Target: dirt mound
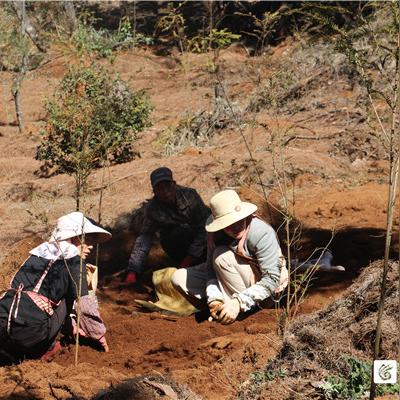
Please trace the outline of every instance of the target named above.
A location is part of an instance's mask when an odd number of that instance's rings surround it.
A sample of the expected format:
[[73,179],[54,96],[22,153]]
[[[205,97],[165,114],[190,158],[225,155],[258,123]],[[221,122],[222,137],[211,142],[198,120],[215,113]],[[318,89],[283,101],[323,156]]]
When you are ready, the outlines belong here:
[[50,364],[39,361],[27,361],[22,364],[24,365],[5,367],[1,369],[1,386],[0,399],[63,399],[81,399],[91,392],[94,394],[110,384],[116,384],[123,379],[128,378],[125,374],[103,367],[96,367],[92,364],[86,363],[82,363],[73,369],[70,365],[65,367],[53,362]]
[[101,392],[92,398],[92,400],[153,400],[167,398],[179,400],[179,399],[192,400],[201,399],[197,395],[193,394],[190,390],[185,387],[178,384],[171,379],[158,374],[157,376],[145,376],[127,380],[115,387],[110,387],[109,389],[101,391]]
[[[165,398],[176,399],[196,400],[201,399],[186,387],[177,383],[171,379],[160,374],[137,377],[133,379],[125,379],[121,384],[115,384],[120,380],[126,378],[123,374],[113,371],[109,372],[107,368],[93,368],[92,364],[82,363],[76,368],[63,367],[53,363],[50,371],[44,363],[31,361],[24,364],[24,369],[6,369],[8,376],[7,383],[15,389],[10,396],[0,398],[1,399],[73,399],[77,400],[87,398],[88,388],[95,389],[100,390],[91,400],[153,400]],[[111,386],[107,389],[99,389],[107,385]]]
[[[264,382],[251,381],[241,394],[257,393],[263,398],[270,398],[271,390],[279,386],[279,393],[275,392],[275,398],[295,398],[300,393],[308,398],[318,398],[328,377],[347,377],[352,374],[354,365],[361,368],[372,359],[373,352],[383,261],[376,261],[364,270],[356,281],[341,298],[323,310],[298,319],[290,327],[278,356],[265,367],[266,378]],[[393,262],[390,266],[388,276],[387,295],[383,317],[382,330],[381,359],[396,359],[398,344],[398,264]],[[275,385],[278,378],[280,385]]]

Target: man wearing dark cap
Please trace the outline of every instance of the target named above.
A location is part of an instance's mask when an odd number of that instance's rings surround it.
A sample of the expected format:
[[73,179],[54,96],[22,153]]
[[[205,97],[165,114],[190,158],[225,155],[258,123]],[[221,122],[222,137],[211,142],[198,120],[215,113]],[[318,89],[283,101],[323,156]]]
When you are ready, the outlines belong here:
[[197,192],[193,189],[177,185],[173,178],[172,171],[166,167],[161,167],[154,170],[150,175],[150,179],[154,195],[147,205],[141,232],[136,241],[130,257],[127,270],[126,283],[135,283],[139,274],[144,272],[146,260],[157,233],[159,234],[161,245],[167,255],[178,262],[181,269],[203,262],[206,257],[206,238],[205,223],[210,213],[210,209],[206,206]]

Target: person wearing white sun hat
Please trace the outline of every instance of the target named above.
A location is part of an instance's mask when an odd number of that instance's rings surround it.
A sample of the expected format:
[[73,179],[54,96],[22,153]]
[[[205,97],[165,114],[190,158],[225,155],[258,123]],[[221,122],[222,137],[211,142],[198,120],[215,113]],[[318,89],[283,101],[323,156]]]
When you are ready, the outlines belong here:
[[[59,218],[50,239],[30,251],[29,256],[23,263],[11,280],[10,288],[0,297],[0,347],[4,350],[18,358],[23,357],[49,359],[62,347],[56,339],[58,334],[69,319],[72,334],[79,330],[79,334],[97,341],[104,351],[108,351],[108,345],[105,336],[106,328],[100,316],[96,299],[94,295],[89,295],[90,284],[87,272],[88,268],[85,260],[95,243],[100,243],[107,240],[112,236],[109,232],[93,223],[80,212],[73,212]],[[80,303],[81,318],[79,327],[69,317],[74,313],[77,306],[76,301],[79,295],[79,286],[81,282]]]
[[212,317],[215,321],[227,324],[234,322],[241,312],[246,312],[258,306],[262,306],[268,298],[273,298],[286,288],[288,281],[288,273],[276,235],[272,227],[256,215],[257,206],[251,203],[243,202],[234,190],[224,190],[211,197],[210,204],[212,214],[206,222],[206,230],[208,234],[208,251],[207,262],[184,270],[180,268],[172,277],[172,283],[182,294],[198,308],[201,308],[206,300]]

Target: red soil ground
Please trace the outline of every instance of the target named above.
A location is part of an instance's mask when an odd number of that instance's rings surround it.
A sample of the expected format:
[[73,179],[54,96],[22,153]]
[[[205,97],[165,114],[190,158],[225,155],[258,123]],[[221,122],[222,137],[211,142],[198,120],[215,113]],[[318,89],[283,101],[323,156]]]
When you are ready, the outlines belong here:
[[[167,374],[205,398],[216,400],[231,398],[253,370],[260,368],[278,351],[281,341],[278,331],[276,310],[263,310],[229,327],[206,321],[199,322],[192,316],[171,321],[157,314],[145,313],[135,305],[134,299],[150,296],[122,286],[116,277],[103,276],[99,293],[101,312],[107,324],[110,352],[106,354],[87,346],[80,347],[78,367],[74,367],[74,347],[68,344],[53,362],[28,361],[16,366],[0,368],[0,399],[64,399],[81,396],[87,398],[109,385],[139,374],[158,373]],[[372,156],[361,156],[351,160],[344,149],[362,146],[343,134],[350,128],[364,130],[364,125],[340,114],[342,107],[347,107],[347,115],[355,110],[360,89],[339,81],[328,87],[322,81],[312,93],[313,98],[325,103],[325,108],[315,109],[308,107],[293,115],[276,109],[264,110],[255,115],[256,120],[273,130],[297,123],[296,135],[331,136],[326,140],[292,140],[286,149],[288,165],[297,167],[293,190],[295,196],[294,215],[303,225],[304,250],[326,244],[334,231],[336,235],[331,245],[337,263],[346,266],[347,272],[339,276],[322,275],[302,306],[300,312],[308,313],[321,308],[338,298],[363,266],[383,255],[386,191],[385,178],[387,163]],[[126,164],[111,167],[106,174],[106,182],[110,184],[103,197],[102,222],[112,227],[128,213],[151,195],[148,179],[149,172],[157,166],[166,165],[173,169],[178,183],[195,187],[206,201],[223,186],[239,187],[251,173],[249,155],[237,129],[229,128],[217,134],[208,147],[188,149],[177,155],[163,158],[156,140],[162,130],[175,123],[189,110],[210,109],[213,90],[212,79],[206,72],[206,56],[158,57],[150,51],[136,50],[119,55],[111,68],[131,82],[133,89],[146,89],[154,106],[153,126],[143,133],[137,145],[142,157]],[[74,209],[72,178],[64,175],[43,179],[33,174],[40,164],[34,160],[35,148],[40,140],[39,131],[46,119],[42,101],[52,92],[71,60],[54,52],[45,66],[29,73],[23,85],[22,105],[27,126],[23,134],[18,134],[10,89],[13,75],[1,71],[0,116],[0,219],[0,250],[5,256],[12,249],[12,259],[22,257],[30,247],[31,241],[11,248],[13,243],[34,233],[45,239],[56,217]],[[269,76],[284,57],[290,60],[296,44],[288,42],[266,56],[250,59],[241,48],[232,48],[222,52],[220,69],[230,96],[235,102],[245,105],[262,80]],[[274,177],[271,155],[267,150],[271,132],[249,124],[243,129],[250,147],[263,170],[265,182]],[[106,275],[124,268],[134,237],[125,235],[112,242],[103,258],[107,260]],[[102,185],[102,171],[96,171],[91,178],[85,208],[90,216],[97,217],[98,191],[93,190]],[[260,190],[253,181],[241,193],[244,198],[260,204],[268,217]],[[275,204],[282,205],[279,192],[268,188],[268,195]],[[295,104],[311,104],[310,93]],[[164,262],[157,252],[152,259],[156,263]],[[3,257],[3,269],[7,268],[7,257]],[[338,106],[335,102],[339,97],[344,104]]]

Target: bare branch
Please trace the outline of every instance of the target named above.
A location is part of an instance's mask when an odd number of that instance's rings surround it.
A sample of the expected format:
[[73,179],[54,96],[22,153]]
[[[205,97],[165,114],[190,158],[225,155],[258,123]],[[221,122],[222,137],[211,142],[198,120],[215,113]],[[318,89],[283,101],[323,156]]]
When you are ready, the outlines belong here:
[[70,33],[74,32],[77,26],[77,21],[75,9],[73,1],[68,0],[63,2],[64,8],[65,9],[69,24],[69,27]]
[[46,52],[46,48],[42,44],[36,29],[32,24],[28,16],[26,15],[25,0],[19,1],[13,1],[12,4],[18,18],[23,26],[23,30],[29,37],[38,50],[42,52]]
[[22,133],[24,128],[23,115],[21,105],[20,94],[20,90],[22,82],[26,74],[28,66],[28,54],[24,53],[22,57],[20,69],[16,77],[12,86],[12,93],[14,100],[16,112],[17,121],[20,133]]

